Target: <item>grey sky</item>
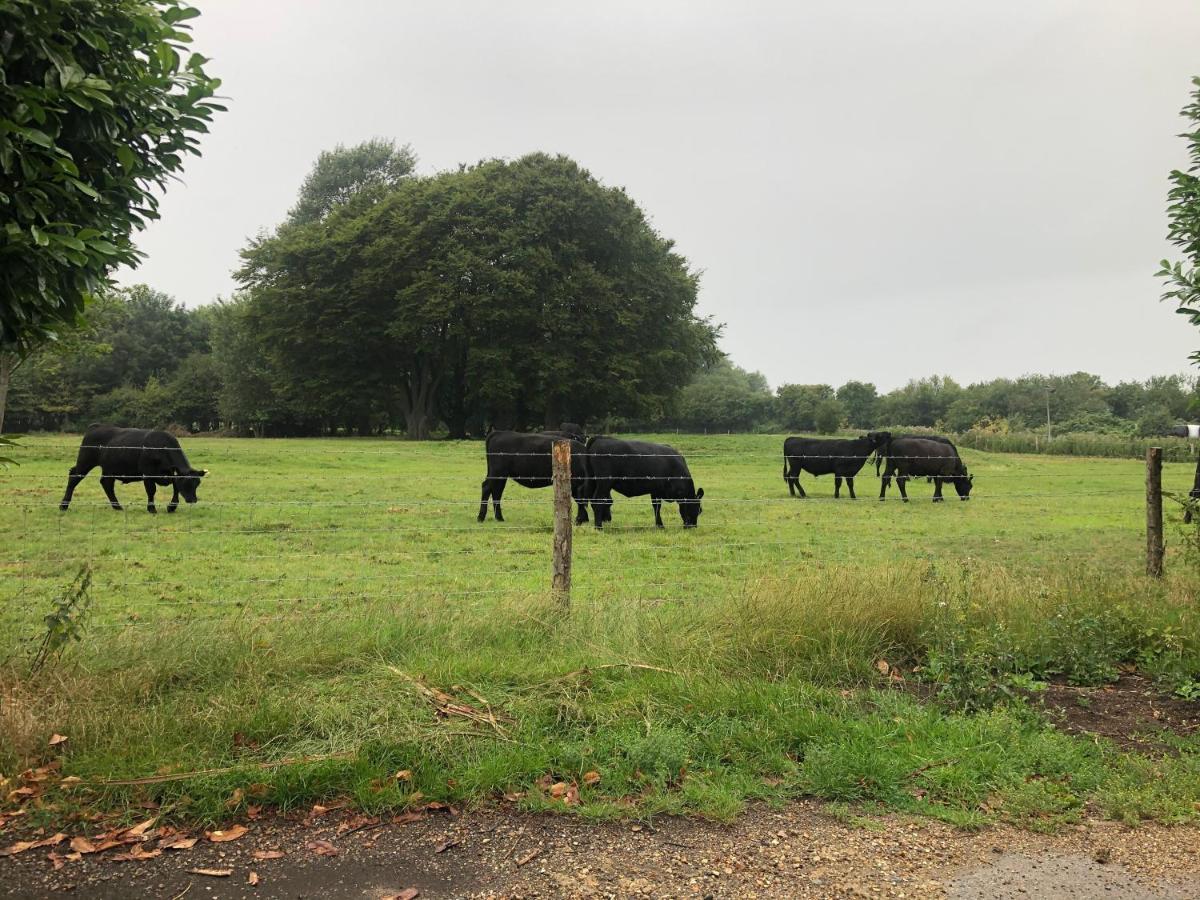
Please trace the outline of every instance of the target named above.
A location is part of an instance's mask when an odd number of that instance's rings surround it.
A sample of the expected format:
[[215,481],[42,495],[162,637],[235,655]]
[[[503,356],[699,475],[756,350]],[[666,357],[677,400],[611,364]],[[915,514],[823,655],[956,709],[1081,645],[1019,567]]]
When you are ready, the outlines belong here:
[[423,173],[536,150],[569,154],[608,184],[624,186],[703,275],[700,309],[727,324],[723,345],[737,364],[762,371],[773,384],[873,380],[884,390],[933,372],[965,381],[1035,372],[1093,371],[1114,380],[1182,370],[1200,335],[1157,299],[1156,263],[1166,252],[1166,173],[1186,162],[1179,111],[1200,68],[1200,6],[1192,0],[1054,0],[790,2],[391,2],[385,0],[199,0],[195,48],[209,57],[231,104],[162,205],[163,218],[138,241],[149,259],[125,281],[145,281],[192,306],[231,292],[238,250],[250,235],[281,220],[318,151],[380,135],[413,145]]

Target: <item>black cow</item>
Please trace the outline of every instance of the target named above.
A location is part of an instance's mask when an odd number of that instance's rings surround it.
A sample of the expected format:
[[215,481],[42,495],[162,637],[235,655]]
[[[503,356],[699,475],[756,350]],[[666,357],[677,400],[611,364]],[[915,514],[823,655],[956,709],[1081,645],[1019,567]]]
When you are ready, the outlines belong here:
[[188,504],[197,502],[196,491],[207,471],[194,469],[190,464],[177,439],[168,432],[92,424],[84,435],[75,466],[70,469],[66,491],[60,505],[60,510],[67,511],[77,484],[94,468],[100,466],[102,474],[100,481],[113,509],[122,510],[115,493],[115,482],[143,481],[146,491],[148,512],[157,513],[154,501],[157,486],[173,487],[173,496],[167,507],[169,513],[175,513],[181,495]]
[[883,431],[852,439],[816,439],[797,437],[790,437],[785,440],[783,477],[788,486],[790,495],[803,498],[807,496],[799,480],[800,473],[805,470],[816,477],[833,473],[835,477],[835,498],[840,498],[840,489],[844,478],[849,489],[851,499],[855,499],[854,478],[880,443],[879,435],[886,435]]
[[488,499],[492,499],[495,521],[504,521],[501,506],[501,500],[508,478],[525,487],[540,488],[552,485],[552,461],[553,445],[556,440],[569,439],[571,444],[571,494],[578,504],[576,524],[587,523],[587,483],[585,463],[585,446],[570,433],[554,431],[531,434],[508,431],[491,431],[486,438],[487,475],[482,484],[481,504],[477,521],[486,521]]
[[968,472],[953,444],[945,439],[905,437],[894,438],[878,449],[879,460],[886,458],[879,499],[883,501],[891,478],[894,474],[902,497],[907,503],[906,482],[910,477],[923,477],[933,480],[935,487],[933,502],[942,502],[942,485],[944,481],[952,481],[961,500],[968,500],[973,484],[973,477]]
[[661,516],[661,501],[677,502],[684,528],[692,528],[698,524],[704,490],[696,489],[685,459],[678,451],[667,445],[597,436],[588,440],[586,457],[590,486],[590,495],[596,528],[602,528],[604,522],[611,522],[612,490],[629,497],[650,495],[657,528],[664,527]]

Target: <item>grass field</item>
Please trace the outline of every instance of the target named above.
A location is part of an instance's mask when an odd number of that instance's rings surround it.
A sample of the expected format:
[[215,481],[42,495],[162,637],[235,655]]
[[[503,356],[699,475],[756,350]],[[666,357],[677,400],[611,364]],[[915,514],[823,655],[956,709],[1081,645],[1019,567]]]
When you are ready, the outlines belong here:
[[[192,464],[209,469],[198,504],[150,517],[141,485],[117,486],[126,513],[109,510],[94,472],[65,515],[56,509],[79,438],[29,437],[0,482],[0,777],[46,760],[51,733],[67,735],[62,773],[84,779],[69,802],[115,807],[151,796],[185,819],[217,820],[254,801],[287,806],[345,794],[368,809],[509,795],[532,807],[559,805],[538,780],[578,785],[581,812],[594,816],[681,810],[727,818],[749,799],[809,794],[839,801],[876,801],[969,824],[998,817],[1035,825],[1070,819],[1088,808],[1124,818],[1186,819],[1200,810],[1200,741],[1173,737],[1168,752],[1152,759],[1054,731],[1014,690],[1048,677],[1100,684],[1131,665],[1185,696],[1200,682],[1200,635],[1192,559],[1172,545],[1163,583],[1144,579],[1144,465],[1134,461],[963,452],[976,481],[972,501],[934,505],[923,482],[881,504],[873,470],[861,473],[858,502],[832,500],[832,480],[803,477],[811,500],[787,497],[778,436],[671,436],[706,495],[699,529],[683,531],[675,507],[664,506],[665,530],[655,531],[648,500],[617,501],[612,527],[576,529],[572,607],[568,614],[549,596],[551,493],[508,485],[503,523],[476,524],[483,444],[378,440],[184,440]],[[86,562],[93,576],[83,637],[34,674],[29,663],[48,630],[44,618]],[[1164,487],[1183,494],[1192,482],[1189,464],[1166,465]],[[134,786],[97,783],[213,769],[218,773]],[[424,686],[444,691],[469,713],[440,715]],[[879,660],[901,667],[904,683],[881,677]]]

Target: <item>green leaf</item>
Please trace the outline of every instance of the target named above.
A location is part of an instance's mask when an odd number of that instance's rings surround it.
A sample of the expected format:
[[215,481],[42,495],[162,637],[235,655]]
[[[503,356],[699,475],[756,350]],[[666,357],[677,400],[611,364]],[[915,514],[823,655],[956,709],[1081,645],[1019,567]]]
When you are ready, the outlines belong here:
[[91,249],[105,255],[114,255],[118,253],[118,248],[109,242],[105,241],[90,241],[89,245]]
[[53,142],[49,135],[42,131],[37,129],[26,127],[15,127],[15,132],[33,143],[46,148],[50,148],[53,144]]
[[126,172],[130,171],[135,167],[137,160],[135,155],[129,147],[123,144],[116,145],[116,154],[121,165]]
[[96,191],[91,186],[76,178],[68,178],[67,180],[75,186],[80,191],[86,195],[98,200],[101,199],[100,194]]
[[30,232],[36,245],[41,246],[48,246],[49,242],[49,237],[34,225],[30,225]]

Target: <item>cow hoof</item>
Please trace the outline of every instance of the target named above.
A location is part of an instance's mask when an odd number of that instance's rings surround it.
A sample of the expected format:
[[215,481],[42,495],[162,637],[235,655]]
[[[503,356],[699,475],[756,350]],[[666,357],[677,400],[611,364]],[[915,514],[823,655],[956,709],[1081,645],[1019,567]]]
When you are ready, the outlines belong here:
[[157,514],[157,509],[153,506],[148,506],[147,508],[147,512],[151,514]]
[[932,499],[934,503],[943,502],[945,498],[937,497],[936,497]]
[[902,497],[902,502],[906,503],[909,502],[909,498],[905,498],[907,497],[903,498]]
[[64,512],[68,511],[69,507],[69,503],[60,503],[60,512]]

